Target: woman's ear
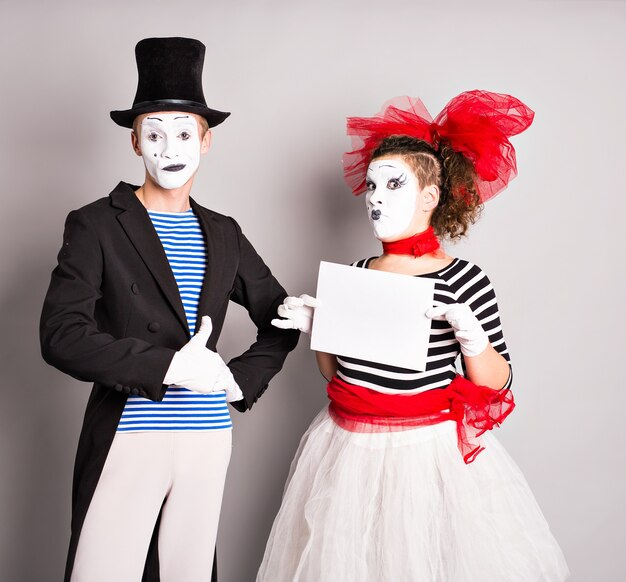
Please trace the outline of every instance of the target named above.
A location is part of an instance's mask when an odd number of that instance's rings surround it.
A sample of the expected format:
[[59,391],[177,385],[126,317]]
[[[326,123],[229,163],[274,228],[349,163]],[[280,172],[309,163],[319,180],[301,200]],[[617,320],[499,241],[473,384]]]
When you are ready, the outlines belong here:
[[426,211],[434,210],[438,204],[439,200],[440,192],[438,186],[434,185],[430,185],[422,189],[421,193],[423,205],[422,206],[423,210]]

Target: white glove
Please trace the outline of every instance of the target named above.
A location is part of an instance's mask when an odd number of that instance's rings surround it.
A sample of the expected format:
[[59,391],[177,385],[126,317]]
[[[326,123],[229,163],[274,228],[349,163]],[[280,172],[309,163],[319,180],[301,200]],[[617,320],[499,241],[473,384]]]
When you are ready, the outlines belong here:
[[469,357],[477,356],[485,350],[489,344],[489,339],[475,315],[467,304],[450,304],[431,308],[426,311],[425,316],[436,320],[445,320],[449,322],[454,331],[456,339],[458,340],[462,354]]
[[216,384],[217,390],[225,390],[226,394],[226,401],[231,402],[241,400],[244,398],[242,391],[235,380],[230,369],[225,365],[223,370],[218,377]]
[[[203,316],[199,330],[174,356],[163,381],[167,385],[174,385],[187,388],[200,393],[208,393],[222,390],[226,390],[232,393],[239,389],[230,371],[220,356],[215,352],[208,349],[206,345],[212,331],[212,323],[209,316]],[[243,395],[239,397],[233,399],[241,399]]]
[[314,315],[314,309],[319,306],[319,301],[315,298],[305,294],[298,297],[289,296],[285,298],[284,302],[278,307],[277,312],[279,316],[286,319],[272,319],[271,324],[282,329],[297,329],[305,333],[310,334]]

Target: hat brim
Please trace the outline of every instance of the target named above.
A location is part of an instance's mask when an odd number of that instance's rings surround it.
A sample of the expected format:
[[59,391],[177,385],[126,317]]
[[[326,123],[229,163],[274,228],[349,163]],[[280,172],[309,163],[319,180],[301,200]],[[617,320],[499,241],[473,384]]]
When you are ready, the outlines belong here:
[[220,125],[230,114],[230,112],[224,112],[212,109],[198,104],[197,106],[193,105],[156,102],[143,105],[126,110],[110,111],[110,117],[115,123],[126,128],[132,128],[134,120],[137,116],[147,113],[162,111],[179,111],[197,114],[206,119],[210,128]]

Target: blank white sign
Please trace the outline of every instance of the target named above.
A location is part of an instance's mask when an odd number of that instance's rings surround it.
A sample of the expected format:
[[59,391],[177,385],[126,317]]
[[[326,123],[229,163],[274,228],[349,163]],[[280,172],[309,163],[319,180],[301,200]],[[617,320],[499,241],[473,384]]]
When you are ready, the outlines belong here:
[[424,314],[433,304],[435,280],[431,279],[385,272],[336,264],[322,261],[320,265],[316,298],[321,302],[315,310],[311,339],[311,349],[419,371],[425,370],[431,321]]

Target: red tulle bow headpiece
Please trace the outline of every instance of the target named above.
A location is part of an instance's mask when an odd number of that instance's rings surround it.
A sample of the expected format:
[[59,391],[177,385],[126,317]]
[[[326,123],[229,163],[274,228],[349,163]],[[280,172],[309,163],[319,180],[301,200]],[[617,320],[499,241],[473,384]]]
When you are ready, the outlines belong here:
[[343,158],[345,179],[355,195],[365,192],[365,175],[373,153],[384,138],[394,135],[404,135],[424,140],[429,143],[437,150],[442,142],[449,144],[454,150],[465,155],[473,164],[477,175],[475,185],[483,203],[504,189],[517,173],[515,151],[508,138],[521,132],[532,124],[534,112],[513,96],[477,90],[462,93],[450,101],[433,121],[421,100],[408,97],[398,97],[387,102],[376,116],[368,118],[350,117],[347,122],[347,133],[351,136],[353,151],[346,153]]

